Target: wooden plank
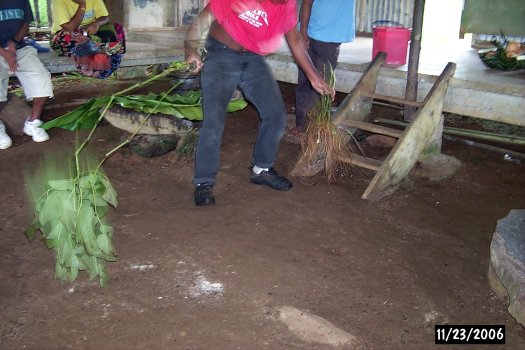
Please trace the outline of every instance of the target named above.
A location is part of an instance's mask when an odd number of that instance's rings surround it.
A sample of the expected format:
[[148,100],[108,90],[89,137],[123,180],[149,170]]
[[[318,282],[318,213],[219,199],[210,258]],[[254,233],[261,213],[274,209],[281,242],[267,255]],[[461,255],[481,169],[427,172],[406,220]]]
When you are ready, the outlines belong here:
[[33,27],[29,29],[29,33],[51,33],[51,28],[47,27]]
[[442,119],[442,111],[450,77],[455,73],[456,64],[449,62],[440,76],[426,97],[421,108],[417,111],[414,121],[408,126],[403,135],[399,140],[372,180],[362,197],[364,199],[370,199],[377,200],[394,190],[397,186],[408,174],[417,161],[423,151],[427,146],[439,127]]
[[374,59],[353,89],[345,98],[332,116],[335,126],[347,119],[358,120],[364,120],[370,113],[372,105],[372,101],[366,95],[375,93],[379,73],[381,66],[386,61],[386,53],[380,52]]
[[362,156],[358,155],[352,155],[352,157],[343,159],[341,161],[359,166],[368,169],[375,171],[378,171],[382,163],[382,161],[376,159],[370,158],[366,158]]
[[368,131],[375,133],[389,136],[397,138],[401,137],[403,133],[403,130],[399,130],[391,128],[373,124],[366,122],[347,119],[341,122],[339,126],[344,126],[363,130]]
[[417,107],[421,107],[422,103],[423,102],[411,101],[405,99],[388,96],[374,93],[368,93],[363,95],[366,96],[370,98],[375,99],[383,100],[395,103],[402,105],[407,105]]

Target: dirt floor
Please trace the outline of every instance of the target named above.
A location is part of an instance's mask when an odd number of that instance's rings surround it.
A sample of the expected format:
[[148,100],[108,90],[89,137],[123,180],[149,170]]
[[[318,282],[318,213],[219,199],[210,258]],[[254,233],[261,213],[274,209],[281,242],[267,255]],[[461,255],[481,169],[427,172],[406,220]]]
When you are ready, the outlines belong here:
[[[0,269],[0,349],[393,349],[466,348],[458,345],[434,346],[435,324],[506,325],[506,345],[468,346],[472,349],[525,349],[525,330],[507,313],[505,301],[498,299],[490,288],[487,277],[489,246],[497,222],[515,208],[525,208],[525,163],[505,160],[502,154],[445,140],[442,153],[458,158],[463,166],[453,178],[436,182],[410,176],[393,194],[375,203],[360,198],[374,174],[358,169],[332,186],[324,183],[321,177],[294,182],[294,189],[285,193],[250,184],[248,168],[257,126],[257,113],[250,107],[229,116],[224,137],[221,167],[216,188],[217,206],[196,209],[192,200],[192,159],[177,156],[174,151],[156,158],[144,158],[125,150],[112,156],[103,166],[118,194],[118,207],[110,214],[119,261],[107,264],[111,278],[106,288],[102,288],[83,271],[72,284],[62,284],[54,278],[54,254],[38,239],[29,243],[24,234],[30,216],[25,198],[23,171],[35,165],[43,154],[75,145],[76,133],[52,128],[51,141],[37,145],[26,137],[14,137],[14,147],[0,152],[1,193],[0,228],[2,263]],[[282,321],[282,307],[292,307],[328,321],[334,335],[337,329],[354,338],[349,344],[339,346],[315,342],[324,340],[311,328],[303,334]],[[120,86],[116,83],[57,84],[55,105],[106,93]],[[98,129],[92,145],[101,155],[119,142],[125,133],[107,124]],[[283,141],[275,169],[284,174],[290,171],[301,148]],[[292,86],[282,84],[286,102],[292,109]],[[68,109],[49,108],[44,119],[50,120]]]

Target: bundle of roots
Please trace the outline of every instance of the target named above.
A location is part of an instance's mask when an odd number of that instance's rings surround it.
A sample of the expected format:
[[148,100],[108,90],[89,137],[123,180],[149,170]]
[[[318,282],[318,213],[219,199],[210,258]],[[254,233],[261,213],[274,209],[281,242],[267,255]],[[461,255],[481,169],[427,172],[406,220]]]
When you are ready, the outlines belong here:
[[[331,119],[322,121],[312,120],[309,125],[302,143],[302,150],[297,162],[290,175],[300,177],[311,177],[324,170],[325,179],[330,183],[334,183],[339,176],[349,175],[351,172],[351,165],[348,161],[352,156],[353,152],[349,145],[347,136],[332,123]],[[312,116],[316,114],[318,109],[314,109]]]

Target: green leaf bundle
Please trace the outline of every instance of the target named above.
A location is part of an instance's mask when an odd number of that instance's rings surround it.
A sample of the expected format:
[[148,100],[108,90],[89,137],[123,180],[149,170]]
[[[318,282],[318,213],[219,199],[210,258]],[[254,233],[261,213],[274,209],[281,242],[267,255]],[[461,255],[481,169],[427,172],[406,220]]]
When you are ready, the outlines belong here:
[[107,215],[109,208],[117,206],[117,196],[108,178],[96,164],[93,156],[83,164],[81,172],[77,172],[75,167],[70,164],[64,172],[64,159],[73,160],[71,156],[52,157],[48,156],[45,162],[31,174],[27,174],[26,181],[29,185],[29,195],[34,206],[34,218],[26,234],[30,240],[34,238],[38,229],[42,234],[42,238],[49,249],[53,249],[56,254],[55,277],[64,282],[72,282],[77,278],[78,272],[84,270],[88,271],[90,280],[99,275],[99,285],[106,286],[108,279],[108,275],[105,265],[105,261],[116,261],[116,255],[111,240],[113,233],[112,227],[108,224]]

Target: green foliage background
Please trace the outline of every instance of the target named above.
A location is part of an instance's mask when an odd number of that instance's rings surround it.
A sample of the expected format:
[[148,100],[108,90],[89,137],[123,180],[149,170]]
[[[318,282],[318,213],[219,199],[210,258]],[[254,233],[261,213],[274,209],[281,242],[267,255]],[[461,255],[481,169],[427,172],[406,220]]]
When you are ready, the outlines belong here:
[[30,4],[33,11],[33,13],[36,19],[35,5],[34,7],[35,2],[38,2],[40,20],[39,27],[49,27],[48,8],[48,0],[30,0]]

